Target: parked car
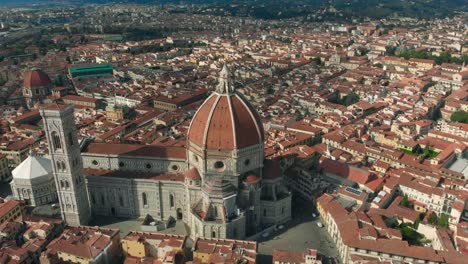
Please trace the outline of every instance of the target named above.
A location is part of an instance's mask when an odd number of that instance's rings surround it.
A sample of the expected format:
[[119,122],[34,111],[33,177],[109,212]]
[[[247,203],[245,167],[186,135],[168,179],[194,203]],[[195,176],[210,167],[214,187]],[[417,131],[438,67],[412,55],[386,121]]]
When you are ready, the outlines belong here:
[[321,222],[317,222],[317,226],[319,227],[323,227],[323,224]]
[[318,216],[314,213],[312,213],[313,218],[316,218]]
[[267,238],[270,234],[268,232],[264,232],[261,236],[264,238]]

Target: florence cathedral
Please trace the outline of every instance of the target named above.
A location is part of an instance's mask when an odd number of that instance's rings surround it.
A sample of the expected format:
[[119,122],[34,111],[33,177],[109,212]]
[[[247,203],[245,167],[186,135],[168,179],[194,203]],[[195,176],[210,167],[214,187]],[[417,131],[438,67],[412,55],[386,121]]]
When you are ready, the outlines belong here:
[[[284,185],[280,165],[276,162],[264,158],[264,132],[262,123],[257,112],[244,96],[235,91],[232,75],[225,64],[221,71],[216,89],[203,103],[193,117],[188,130],[186,147],[172,146],[168,147],[114,143],[78,142],[73,105],[50,105],[40,109],[50,150],[47,163],[42,157],[30,156],[14,174],[22,175],[23,184],[33,180],[40,184],[29,184],[33,186],[48,186],[58,195],[51,195],[50,199],[57,197],[60,204],[62,218],[70,225],[87,225],[91,219],[106,216],[129,218],[144,218],[148,215],[159,221],[174,219],[186,223],[192,237],[245,239],[259,232],[266,227],[287,221],[291,218],[291,194]],[[12,183],[12,191],[20,199],[22,191]]]

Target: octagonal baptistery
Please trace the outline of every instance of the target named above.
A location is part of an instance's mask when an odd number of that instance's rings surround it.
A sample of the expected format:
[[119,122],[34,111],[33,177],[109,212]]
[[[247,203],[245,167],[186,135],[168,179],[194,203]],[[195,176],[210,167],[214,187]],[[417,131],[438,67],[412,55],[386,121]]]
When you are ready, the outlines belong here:
[[205,101],[194,115],[188,133],[188,159],[190,167],[197,167],[203,179],[220,176],[237,186],[247,172],[253,172],[260,176],[264,157],[264,132],[260,117],[255,109],[242,95],[237,93],[234,88],[233,78],[225,64],[221,71],[216,89]]

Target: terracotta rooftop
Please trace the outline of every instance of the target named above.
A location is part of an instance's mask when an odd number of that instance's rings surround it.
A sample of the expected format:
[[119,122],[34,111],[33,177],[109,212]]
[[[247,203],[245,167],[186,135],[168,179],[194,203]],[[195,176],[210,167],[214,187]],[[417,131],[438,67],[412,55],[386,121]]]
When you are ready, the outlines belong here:
[[128,171],[123,171],[119,170],[113,171],[114,170],[94,169],[87,168],[83,169],[83,173],[88,176],[114,177],[117,178],[140,179],[146,179],[158,181],[171,181],[184,182],[184,175],[182,174],[161,173],[139,172],[132,173]]
[[119,230],[104,229],[85,227],[73,227],[65,230],[60,237],[54,240],[48,245],[47,250],[49,252],[62,252],[87,259],[91,259],[93,260],[103,252],[109,244],[113,243],[112,239],[119,234]]
[[136,145],[130,144],[108,143],[91,143],[88,147],[86,151],[88,153],[106,155],[131,156],[153,157],[158,158],[163,158],[186,159],[186,149],[183,147],[171,147],[173,146],[164,147],[152,145]]

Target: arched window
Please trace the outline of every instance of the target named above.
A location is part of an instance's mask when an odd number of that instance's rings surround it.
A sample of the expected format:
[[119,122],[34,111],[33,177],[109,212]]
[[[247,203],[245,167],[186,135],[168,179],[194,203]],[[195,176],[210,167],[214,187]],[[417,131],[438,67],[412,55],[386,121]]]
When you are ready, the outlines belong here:
[[63,181],[61,179],[60,184],[61,189],[63,189],[65,186]]
[[64,161],[61,161],[61,165],[62,171],[66,171],[66,166]]
[[216,232],[214,231],[212,231],[212,238],[215,238],[216,236]]
[[56,163],[57,171],[62,171],[61,163],[58,161]]
[[103,194],[101,194],[101,204],[104,205],[105,205],[105,198]]
[[169,196],[170,203],[170,207],[174,207],[174,196],[175,195],[171,194]]
[[51,134],[52,140],[52,142],[54,150],[60,149],[62,148],[60,138],[57,132],[55,131],[54,130]]
[[267,209],[264,209],[263,214],[263,216],[266,216],[267,211],[265,210]]
[[65,181],[65,188],[68,189],[70,188],[69,182],[67,181]]
[[146,193],[142,193],[143,206],[148,206],[147,194]]
[[216,206],[215,205],[214,210],[215,217],[218,217],[218,211]]

